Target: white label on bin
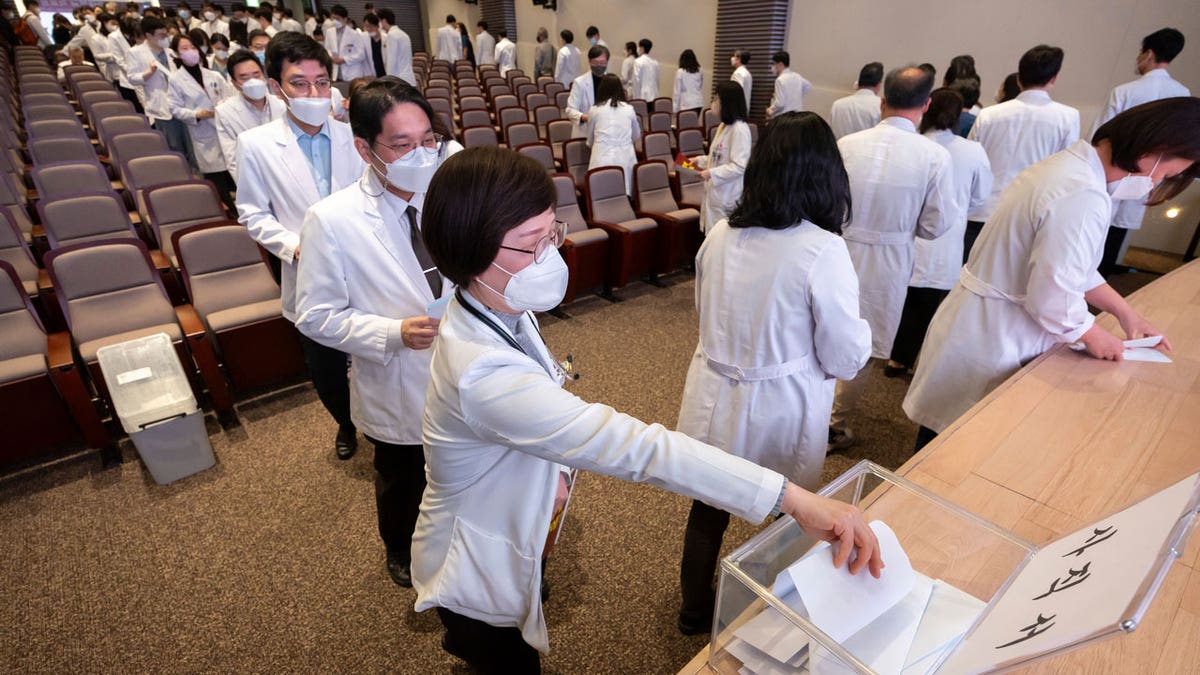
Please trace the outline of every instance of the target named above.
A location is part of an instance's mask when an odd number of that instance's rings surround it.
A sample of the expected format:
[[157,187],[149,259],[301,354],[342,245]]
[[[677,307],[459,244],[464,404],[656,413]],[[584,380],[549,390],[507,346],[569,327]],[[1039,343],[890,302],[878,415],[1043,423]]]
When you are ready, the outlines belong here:
[[117,384],[124,385],[134,382],[150,378],[152,374],[151,368],[147,367],[144,367],[122,373],[117,376]]

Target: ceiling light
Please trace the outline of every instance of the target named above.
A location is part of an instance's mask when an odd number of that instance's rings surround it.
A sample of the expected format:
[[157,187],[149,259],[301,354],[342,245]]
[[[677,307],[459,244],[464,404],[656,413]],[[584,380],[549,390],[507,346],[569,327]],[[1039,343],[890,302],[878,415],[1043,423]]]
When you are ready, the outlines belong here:
[[1181,209],[1177,207],[1171,207],[1165,211],[1165,216],[1170,219],[1176,218],[1180,214]]

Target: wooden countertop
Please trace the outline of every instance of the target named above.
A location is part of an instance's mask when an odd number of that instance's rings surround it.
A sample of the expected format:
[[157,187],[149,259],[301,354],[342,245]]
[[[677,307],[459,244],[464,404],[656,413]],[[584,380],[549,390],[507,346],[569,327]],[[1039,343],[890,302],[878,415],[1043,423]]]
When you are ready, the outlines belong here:
[[[1173,364],[1099,361],[1060,346],[1040,356],[981,401],[896,472],[1039,545],[1161,490],[1200,469],[1200,263],[1199,259],[1155,281],[1128,297],[1131,304],[1171,338]],[[1135,632],[1019,670],[1023,673],[1108,673],[1179,674],[1200,672],[1200,534],[1194,534],[1185,553],[1168,575],[1146,619]],[[706,673],[707,647],[679,672],[689,674]],[[1097,321],[1118,335],[1123,335],[1115,318],[1104,314]]]

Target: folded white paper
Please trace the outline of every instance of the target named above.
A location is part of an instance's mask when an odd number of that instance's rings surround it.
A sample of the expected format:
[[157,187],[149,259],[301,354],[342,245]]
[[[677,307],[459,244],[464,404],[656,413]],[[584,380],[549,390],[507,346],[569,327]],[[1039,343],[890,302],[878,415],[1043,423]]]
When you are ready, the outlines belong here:
[[[1162,352],[1154,348],[1162,342],[1162,336],[1151,336],[1142,338],[1123,341],[1124,349],[1123,356],[1124,360],[1163,363],[1171,363],[1172,359]],[[1087,347],[1082,343],[1076,342],[1068,345],[1070,349],[1077,351],[1084,351]]]
[[430,318],[440,320],[443,316],[450,299],[452,295],[446,295],[428,304],[426,311],[426,315]]
[[[896,604],[841,644],[847,651],[881,675],[898,675],[902,670],[930,599],[934,583],[929,578],[918,574],[914,579],[911,591]],[[853,670],[827,651],[817,648],[810,652],[810,673],[826,675],[854,674]]]
[[[760,652],[780,663],[790,663],[808,646],[808,637],[784,616],[769,605],[766,609],[735,630],[734,635]],[[793,593],[783,599],[791,607],[799,602]]]
[[905,674],[926,673],[934,664],[938,655],[968,630],[985,607],[986,603],[938,579],[933,584],[931,597],[905,661]]

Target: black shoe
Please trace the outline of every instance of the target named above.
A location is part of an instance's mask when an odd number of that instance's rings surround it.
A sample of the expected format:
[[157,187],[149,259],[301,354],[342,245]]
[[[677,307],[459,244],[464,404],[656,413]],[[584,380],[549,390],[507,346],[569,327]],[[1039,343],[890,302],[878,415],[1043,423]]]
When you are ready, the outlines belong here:
[[830,426],[828,437],[828,445],[826,454],[843,451],[853,446],[857,441],[853,432],[848,428],[836,429]]
[[335,451],[339,460],[346,460],[352,457],[355,453],[357,449],[357,437],[356,428],[351,426],[339,427],[335,442]]
[[548,582],[543,578],[541,582],[540,591],[541,601],[543,604],[549,601],[550,595],[550,586]]
[[894,378],[902,376],[906,374],[909,369],[905,366],[900,365],[894,366],[889,362],[886,366],[885,364],[883,371],[886,378]]
[[398,555],[389,552],[387,556],[387,570],[393,582],[402,587],[407,588],[412,588],[412,583],[410,567],[410,562],[402,560]]
[[711,615],[698,618],[686,615],[682,611],[678,617],[677,624],[680,633],[686,636],[689,636],[709,633],[712,628],[713,617]]

